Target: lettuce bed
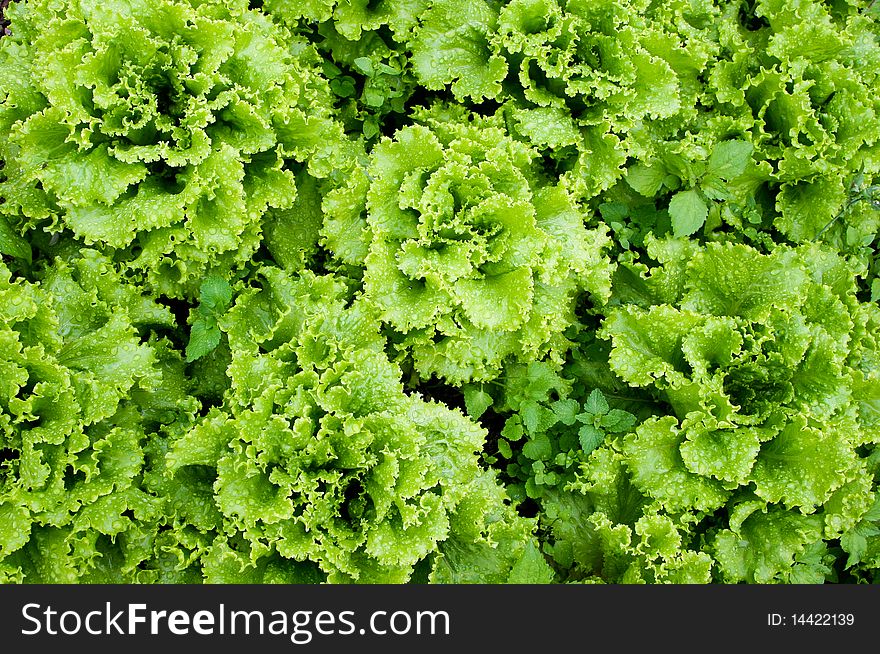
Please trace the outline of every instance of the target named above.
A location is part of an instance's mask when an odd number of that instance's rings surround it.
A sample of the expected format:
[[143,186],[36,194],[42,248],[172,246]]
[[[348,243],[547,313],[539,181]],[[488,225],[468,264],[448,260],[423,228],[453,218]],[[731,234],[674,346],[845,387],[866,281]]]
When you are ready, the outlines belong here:
[[4,583],[569,583],[868,583],[880,580],[880,262],[880,5],[870,1],[550,0],[21,0],[1,3],[0,76],[0,578]]

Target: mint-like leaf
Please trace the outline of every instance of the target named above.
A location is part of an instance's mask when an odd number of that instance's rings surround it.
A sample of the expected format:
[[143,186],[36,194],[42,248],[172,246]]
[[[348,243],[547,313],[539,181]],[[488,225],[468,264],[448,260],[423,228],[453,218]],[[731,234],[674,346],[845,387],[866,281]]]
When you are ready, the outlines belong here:
[[552,403],[551,408],[557,420],[565,425],[573,425],[576,421],[579,406],[577,401],[573,399],[562,399]]
[[602,418],[602,426],[609,431],[616,433],[620,433],[628,431],[636,422],[635,416],[628,412],[618,409],[612,409]]
[[581,447],[585,453],[589,453],[598,447],[604,439],[605,434],[591,425],[584,425],[579,429],[578,437]]
[[609,411],[609,406],[607,401],[602,392],[598,389],[594,389],[590,394],[583,406],[584,413],[595,415],[604,414]]
[[672,221],[673,232],[676,237],[689,236],[698,231],[704,225],[709,209],[697,190],[693,189],[676,193],[670,202],[668,210]]
[[749,142],[733,140],[719,143],[715,148],[708,162],[708,172],[726,180],[730,180],[743,174],[748,164],[754,148]]
[[530,459],[537,461],[549,459],[552,454],[553,449],[550,440],[545,434],[542,433],[535,436],[524,445],[522,449],[523,454]]
[[213,274],[205,279],[200,288],[200,308],[204,307],[212,312],[224,311],[230,305],[233,295],[233,291],[231,286],[226,280],[221,277]]
[[662,166],[649,166],[642,164],[637,164],[630,167],[625,178],[626,182],[636,191],[642,195],[648,197],[653,197],[658,193],[668,172]]
[[475,419],[479,419],[494,402],[493,398],[487,393],[481,389],[476,387],[469,387],[464,389],[464,400],[468,415]]
[[193,323],[190,335],[190,339],[186,349],[187,362],[192,362],[208,354],[212,351],[219,345],[221,338],[221,333],[216,321],[210,318],[199,318]]

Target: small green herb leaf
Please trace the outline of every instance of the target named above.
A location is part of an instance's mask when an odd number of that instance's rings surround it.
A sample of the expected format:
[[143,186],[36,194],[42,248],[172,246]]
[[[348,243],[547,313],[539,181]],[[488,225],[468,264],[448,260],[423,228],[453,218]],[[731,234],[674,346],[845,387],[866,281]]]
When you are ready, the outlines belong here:
[[689,236],[698,231],[704,225],[708,212],[708,207],[698,191],[693,189],[676,193],[670,202],[668,210],[672,221],[673,232],[676,237]]
[[659,165],[651,166],[640,164],[636,164],[628,169],[626,178],[626,182],[637,192],[647,197],[652,197],[656,195],[662,186],[667,173],[665,169]]
[[190,339],[186,349],[187,362],[192,362],[208,354],[212,351],[219,345],[221,338],[221,332],[214,319],[200,317],[193,323],[190,335]]
[[580,429],[578,435],[580,445],[585,453],[590,453],[600,445],[604,439],[605,434],[591,425],[583,425]]
[[743,174],[748,164],[754,147],[750,143],[737,140],[721,142],[716,146],[708,162],[708,172],[726,180],[730,180]]

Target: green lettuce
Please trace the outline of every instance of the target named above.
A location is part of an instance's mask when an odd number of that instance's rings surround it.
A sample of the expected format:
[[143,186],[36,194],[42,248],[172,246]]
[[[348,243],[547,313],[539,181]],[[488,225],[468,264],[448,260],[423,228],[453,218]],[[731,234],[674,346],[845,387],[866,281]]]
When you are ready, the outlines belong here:
[[562,183],[578,198],[592,198],[613,188],[621,178],[669,211],[674,235],[689,235],[704,229],[708,234],[728,224],[751,240],[763,240],[771,229],[798,243],[819,239],[856,252],[871,242],[878,228],[877,215],[866,202],[854,202],[880,171],[875,145],[880,137],[876,88],[880,54],[873,20],[851,3],[834,9],[822,2],[786,3],[762,0],[742,9],[738,3],[684,2],[651,3],[646,0],[512,0],[503,3],[436,0],[409,41],[415,75],[428,89],[448,88],[457,99],[478,102],[485,98],[504,103],[504,112],[515,135],[539,149],[553,163]]
[[363,193],[359,202],[344,202],[334,196],[324,210],[333,218],[324,225],[328,243],[342,259],[353,263],[363,256],[365,296],[377,306],[381,319],[401,334],[399,347],[411,353],[416,371],[425,378],[435,375],[454,384],[494,378],[506,359],[525,360],[566,349],[562,332],[574,322],[574,300],[587,290],[598,304],[608,299],[611,266],[603,250],[610,243],[604,227],[587,228],[584,214],[565,190],[544,180],[535,164],[536,152],[510,138],[497,120],[470,116],[455,108],[438,106],[421,114],[421,124],[407,127],[374,148],[365,177],[356,177],[347,185],[346,194]]
[[[872,476],[864,448],[877,442],[874,426],[861,411],[865,376],[875,380],[878,369],[866,370],[857,361],[876,345],[855,328],[866,308],[856,300],[855,268],[844,259],[821,247],[777,248],[772,254],[761,254],[747,246],[710,244],[698,249],[684,265],[656,244],[652,252],[661,264],[640,272],[645,283],[669,276],[679,277],[676,294],[649,294],[643,306],[628,304],[610,311],[600,333],[613,343],[608,362],[614,371],[632,385],[649,388],[669,406],[669,415],[647,419],[620,443],[634,487],[665,510],[702,518],[724,510],[730,514],[729,527],[715,531],[711,538],[721,580],[760,582],[823,579],[827,573],[828,544],[862,519],[873,503]],[[764,557],[762,543],[775,543]]]
[[874,2],[760,0],[261,0],[22,0],[0,3],[0,410],[0,583],[872,583],[880,580],[880,259],[880,14]]
[[3,98],[0,108],[0,156],[5,162],[0,191],[5,200],[0,211],[19,234],[38,229],[113,249],[162,294],[191,297],[208,270],[222,275],[245,264],[259,248],[263,216],[272,210],[289,208],[297,193],[291,162],[308,162],[312,174],[327,175],[333,140],[343,136],[330,116],[330,89],[317,68],[320,60],[312,47],[240,2],[222,3],[169,0],[154,2],[131,1],[107,6],[79,0],[59,3],[32,0],[12,11],[17,29],[0,44]]
[[[378,322],[370,305],[360,299],[347,309],[348,290],[341,280],[307,274],[294,279],[275,267],[262,269],[263,289],[245,289],[219,321],[233,351],[229,371],[232,384],[222,407],[214,408],[191,429],[172,442],[166,457],[166,475],[190,477],[200,468],[213,484],[203,487],[217,509],[204,518],[223,536],[241,538],[250,553],[246,563],[252,567],[273,552],[286,559],[316,563],[331,582],[399,583],[410,579],[415,565],[462,529],[474,530],[474,516],[492,512],[487,535],[473,538],[490,551],[499,546],[490,536],[504,523],[507,561],[497,564],[509,573],[518,560],[507,547],[524,552],[533,527],[505,508],[503,492],[488,473],[480,471],[478,454],[485,432],[459,412],[403,392],[399,370],[385,355]],[[467,559],[448,562],[444,566],[466,566]],[[474,505],[466,509],[462,503],[467,496]],[[468,520],[455,517],[467,509]]]
[[5,518],[0,539],[3,579],[64,583],[134,581],[138,576],[137,565],[153,557],[147,540],[156,532],[165,501],[140,489],[140,478],[145,462],[144,442],[167,426],[192,420],[199,402],[189,395],[181,357],[159,333],[174,323],[172,314],[136,287],[123,281],[115,264],[95,251],[84,249],[77,257],[56,260],[37,285],[12,278],[8,270],[0,264],[0,340],[5,346],[0,357],[0,447],[4,453],[0,486],[0,505]]

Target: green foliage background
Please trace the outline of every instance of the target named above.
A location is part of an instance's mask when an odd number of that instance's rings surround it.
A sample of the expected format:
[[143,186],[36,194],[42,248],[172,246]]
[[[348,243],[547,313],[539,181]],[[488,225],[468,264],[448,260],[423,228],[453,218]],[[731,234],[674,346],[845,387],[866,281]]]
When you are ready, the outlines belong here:
[[3,583],[872,583],[880,571],[880,262],[880,6],[868,0],[151,0],[21,0],[6,7],[0,51],[0,576]]

